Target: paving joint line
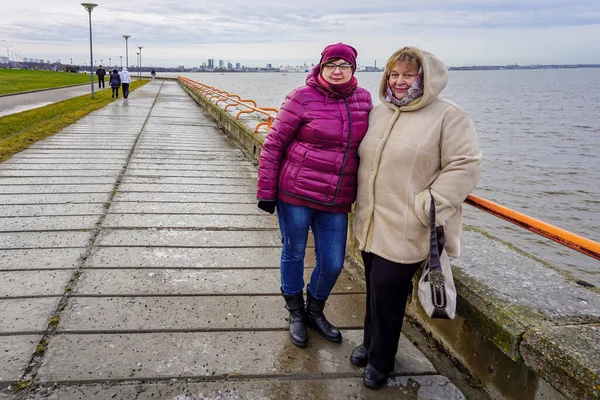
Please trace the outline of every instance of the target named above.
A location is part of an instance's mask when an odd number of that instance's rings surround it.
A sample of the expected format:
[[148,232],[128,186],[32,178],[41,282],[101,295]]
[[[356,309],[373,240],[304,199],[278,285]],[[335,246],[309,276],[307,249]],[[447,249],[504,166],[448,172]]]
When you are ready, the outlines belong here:
[[[17,384],[21,392],[38,383],[38,378],[37,374],[46,353],[47,348],[55,334],[60,322],[60,316],[62,312],[66,307],[74,289],[85,267],[85,264],[93,249],[96,241],[102,229],[103,224],[113,199],[117,192],[121,181],[124,176],[137,144],[150,117],[150,115],[160,95],[164,82],[162,82],[146,118],[139,131],[134,142],[129,150],[129,154],[116,180],[108,199],[105,203],[105,208],[91,234],[84,252],[79,257],[75,271],[67,283],[64,292],[54,313],[48,324],[46,329],[37,347],[26,366],[19,380],[22,385]],[[68,149],[72,151],[77,149]]]

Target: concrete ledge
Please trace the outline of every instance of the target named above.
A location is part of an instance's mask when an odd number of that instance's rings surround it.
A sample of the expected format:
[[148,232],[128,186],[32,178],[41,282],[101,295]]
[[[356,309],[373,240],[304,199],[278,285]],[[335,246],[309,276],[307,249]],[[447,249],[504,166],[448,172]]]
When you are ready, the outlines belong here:
[[537,373],[545,377],[547,381],[557,388],[569,398],[576,399],[600,399],[600,324],[591,324],[589,325],[579,325],[544,327],[534,327],[527,329],[520,347],[521,353],[526,364]]
[[[467,368],[472,375],[479,379],[493,399],[600,399],[600,290],[578,285],[575,279],[528,255],[476,229],[467,227],[463,233],[463,247],[460,259],[453,260],[454,279],[459,293],[457,317],[454,321],[432,320],[425,315],[417,300],[408,307],[408,317],[415,321],[438,342],[443,349]],[[256,161],[260,157],[263,139],[222,109],[182,84],[184,88],[199,105],[206,110],[228,136],[233,137]],[[347,269],[356,280],[364,284],[362,261],[353,235],[349,235],[347,250]]]

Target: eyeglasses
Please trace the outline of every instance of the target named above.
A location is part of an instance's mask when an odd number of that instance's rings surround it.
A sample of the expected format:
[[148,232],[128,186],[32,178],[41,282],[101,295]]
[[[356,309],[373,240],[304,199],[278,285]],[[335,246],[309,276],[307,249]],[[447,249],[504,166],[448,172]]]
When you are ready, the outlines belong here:
[[337,67],[342,72],[347,72],[351,71],[353,65],[348,63],[340,64],[331,63],[327,63],[323,65],[323,68],[328,71],[333,72]]

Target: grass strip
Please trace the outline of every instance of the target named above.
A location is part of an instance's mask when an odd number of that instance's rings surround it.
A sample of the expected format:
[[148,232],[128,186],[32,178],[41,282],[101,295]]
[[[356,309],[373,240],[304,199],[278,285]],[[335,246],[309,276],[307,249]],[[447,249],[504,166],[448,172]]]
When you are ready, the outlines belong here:
[[[90,74],[49,71],[27,70],[2,68],[0,71],[0,95],[24,92],[42,89],[54,88],[80,84],[91,84]],[[95,83],[97,84],[97,78],[94,74]]]
[[[56,133],[92,112],[105,106],[117,99],[111,98],[111,90],[96,92],[94,99],[88,94],[38,108],[6,116],[0,118],[0,162],[5,161],[13,155],[26,149],[32,144]],[[130,86],[130,92],[149,82],[148,80],[134,80]]]

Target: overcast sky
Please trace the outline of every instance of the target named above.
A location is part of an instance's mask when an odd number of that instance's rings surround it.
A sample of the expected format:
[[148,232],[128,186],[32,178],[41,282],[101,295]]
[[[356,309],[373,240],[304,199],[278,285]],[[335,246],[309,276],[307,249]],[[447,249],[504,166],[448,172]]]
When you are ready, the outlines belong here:
[[[285,1],[260,0],[190,1],[140,0],[118,1],[98,0],[99,4],[92,13],[94,59],[107,65],[111,56],[113,65],[120,65],[120,55],[125,60],[125,41],[121,35],[129,33],[129,65],[136,64],[137,46],[143,46],[142,61],[143,65],[197,67],[210,58],[251,66],[264,66],[268,61],[277,66],[318,62],[321,49],[328,44],[341,41],[353,45],[358,51],[360,65],[383,65],[392,52],[405,45],[416,45],[439,56],[450,66],[502,64],[535,64],[600,63],[600,0],[433,0],[393,1],[367,0],[307,0]],[[16,50],[22,57],[89,64],[89,35],[88,14],[79,2],[62,0],[2,0],[0,21],[0,44],[11,46],[8,51]],[[6,56],[6,48],[0,46],[0,54]]]

